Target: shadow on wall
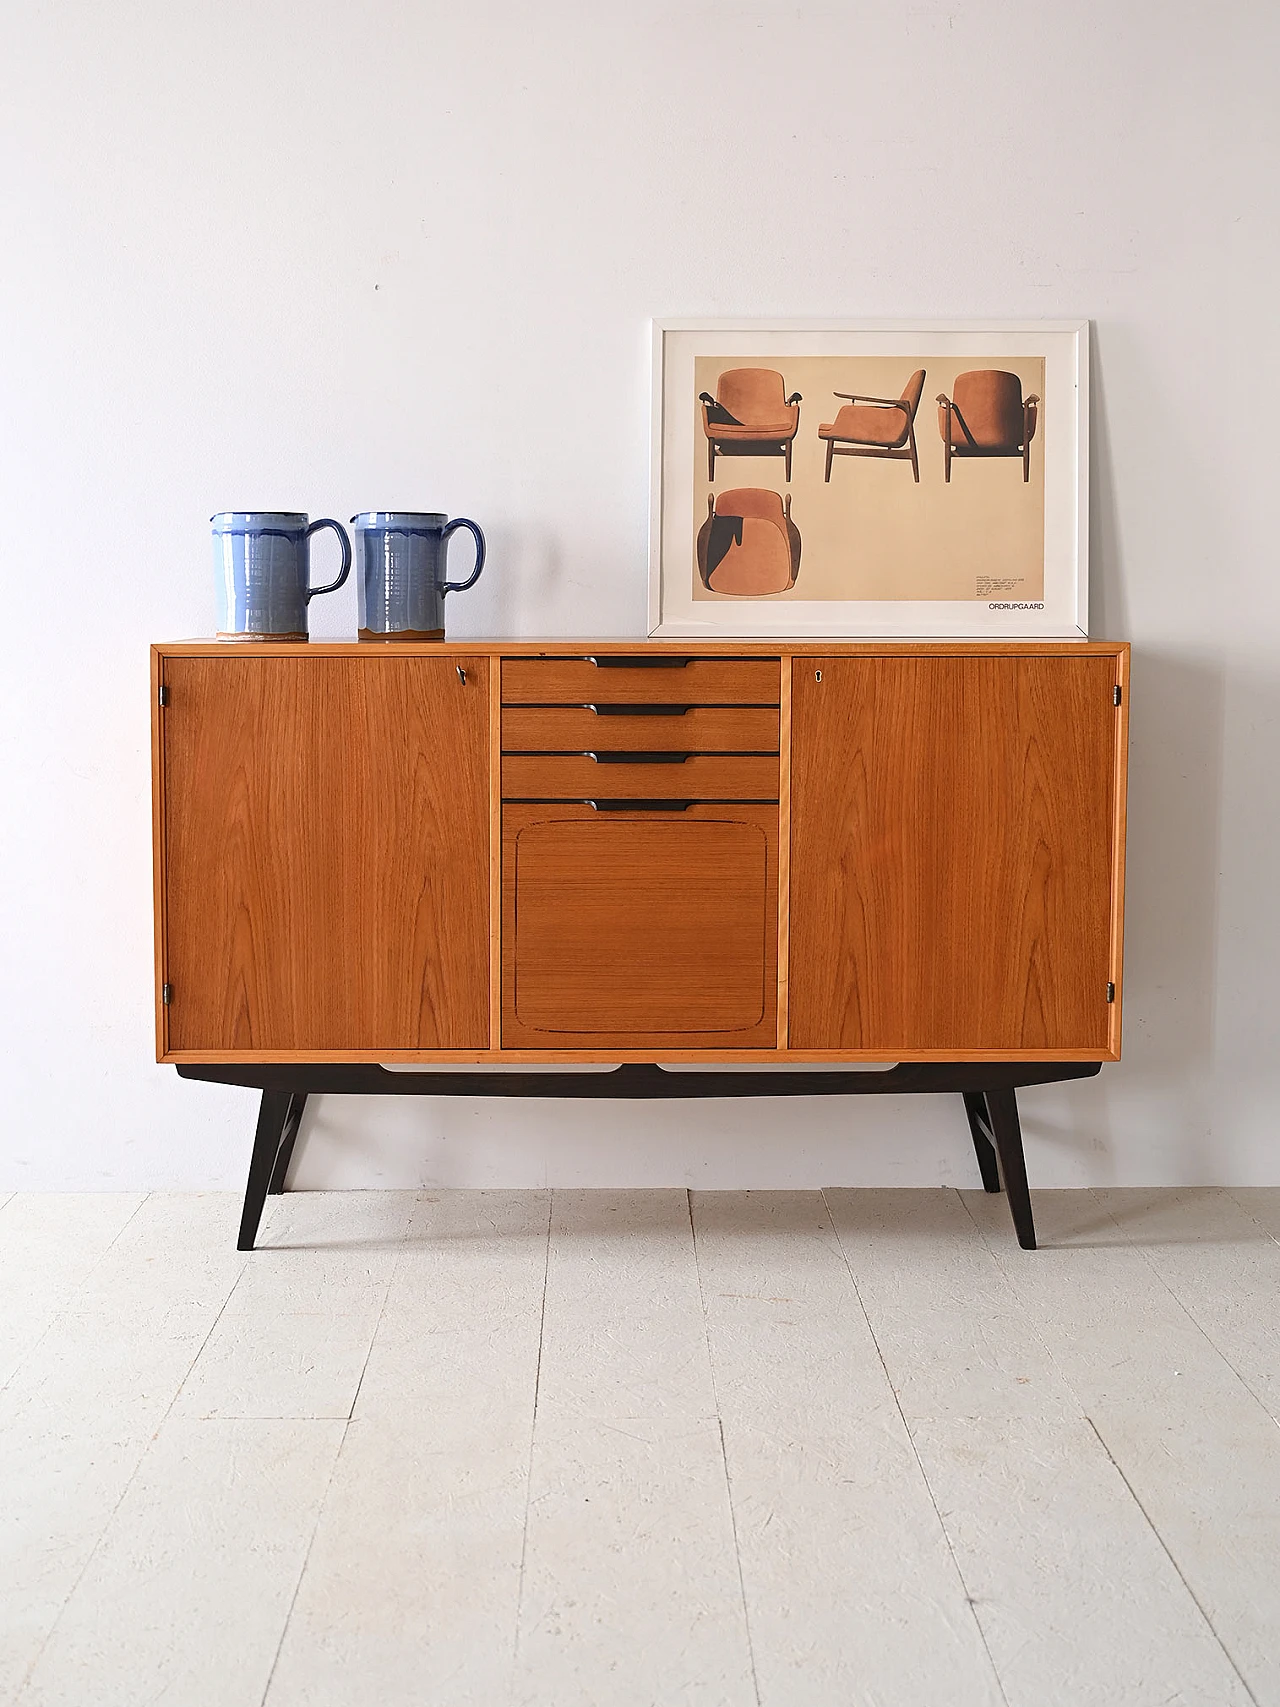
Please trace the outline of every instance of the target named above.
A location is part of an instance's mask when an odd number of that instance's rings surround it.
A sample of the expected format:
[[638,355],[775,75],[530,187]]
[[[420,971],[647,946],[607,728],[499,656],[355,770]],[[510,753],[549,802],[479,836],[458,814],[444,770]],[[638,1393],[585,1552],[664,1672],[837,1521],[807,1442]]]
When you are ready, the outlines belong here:
[[[1221,656],[1137,643],[1132,657],[1122,1062],[1083,1084],[1033,1089],[1020,1098],[1031,1176],[1052,1152],[1062,1183],[1212,1182],[1232,1165],[1212,1134],[1217,979],[1219,975],[1219,876],[1226,738],[1226,669]],[[1109,372],[1121,371],[1115,394],[1164,423],[1163,469],[1194,469],[1203,451],[1166,442],[1180,416],[1165,397],[1168,373],[1152,369],[1126,329],[1098,328],[1091,359],[1090,458],[1090,630],[1101,637],[1129,638],[1133,627],[1116,492],[1131,472],[1115,468],[1113,415],[1107,406]],[[1157,555],[1171,525],[1181,541],[1180,558],[1211,566],[1222,549],[1222,533],[1211,487],[1204,482],[1166,512],[1167,494],[1157,488],[1146,493],[1144,552]],[[1131,456],[1141,420],[1121,420],[1117,437]]]
[[[1020,1095],[1032,1182],[1044,1186],[1213,1181],[1226,1163],[1211,1136],[1219,936],[1218,902],[1225,715],[1223,666],[1214,660],[1142,649],[1134,658],[1131,736],[1123,1062],[1090,1081],[1031,1089]],[[724,1189],[832,1184],[977,1186],[977,1176],[959,1097],[818,1098],[797,1107],[772,1101],[658,1105],[471,1102],[357,1097],[312,1099],[293,1172],[301,1186],[546,1184],[570,1185],[709,1186]],[[1254,684],[1252,717],[1280,728],[1280,686]]]
[[[1128,877],[1126,888],[1125,1075],[1145,1074],[1157,1082],[1143,1088],[1146,1095],[1158,1095],[1157,1085],[1177,1088],[1180,1102],[1188,1080],[1208,1075],[1214,1052],[1220,828],[1222,810],[1225,716],[1225,672],[1221,661],[1143,652],[1135,661],[1131,736]],[[1201,1110],[1186,1108],[1180,1124],[1201,1128]]]
[[[1128,828],[1124,1059],[1092,1081],[1027,1090],[1021,1100],[1033,1184],[1188,1183],[1247,1178],[1249,1146],[1264,1154],[1267,1140],[1250,1132],[1251,1107],[1263,1122],[1276,1094],[1266,967],[1280,958],[1275,863],[1265,851],[1280,843],[1273,754],[1280,735],[1280,677],[1263,671],[1228,673],[1220,653],[1138,641],[1133,659]],[[299,1185],[547,1183],[544,1169],[559,1183],[757,1187],[830,1184],[978,1184],[959,1098],[885,1098],[855,1107],[850,1098],[814,1099],[798,1122],[796,1105],[718,1103],[689,1106],[440,1104],[429,1099],[324,1099],[309,1109],[296,1169]],[[1178,611],[1140,614],[1148,631],[1185,634],[1204,590],[1189,583],[1198,563],[1211,576],[1230,535],[1211,477],[1184,491],[1185,471],[1204,464],[1200,448],[1167,442],[1181,416],[1167,401],[1167,372],[1153,371],[1128,331],[1101,327],[1095,348],[1091,408],[1091,628],[1098,635],[1123,639],[1134,627],[1116,494],[1124,486],[1127,530],[1139,529],[1147,558],[1166,553],[1183,580],[1169,583]],[[1135,461],[1151,417],[1164,422],[1160,477]],[[561,572],[550,542],[531,571],[546,584]],[[1108,377],[1125,412],[1118,421],[1108,407]]]
[[298,1189],[425,1188],[581,1188],[812,1189],[825,1185],[978,1187],[980,1182],[960,1095],[819,1097],[798,1106],[791,1097],[658,1102],[347,1096],[316,1097],[308,1102],[289,1184]]
[[[1224,740],[1224,670],[1217,660],[1143,649],[1134,658],[1131,740],[1126,939],[1124,1060],[1088,1082],[1027,1090],[1021,1097],[1032,1183],[1045,1186],[1212,1181],[1225,1163],[1211,1138],[1218,943],[1218,875]],[[680,1186],[755,1189],[833,1184],[977,1186],[977,1174],[959,1097],[820,1098],[798,1107],[773,1101],[652,1105],[369,1098],[317,1098],[309,1105],[294,1170],[298,1186]],[[1280,691],[1273,687],[1257,714],[1280,724]]]
[[[1218,965],[1218,906],[1225,725],[1225,670],[1220,660],[1143,651],[1134,661],[1126,902],[1124,1057],[1120,1070],[1102,1088],[1105,1108],[1124,1122],[1140,1102],[1145,1124],[1157,1126],[1175,1178],[1193,1181],[1214,1177],[1212,1084]],[[1125,1140],[1122,1126],[1110,1130],[1111,1143]]]

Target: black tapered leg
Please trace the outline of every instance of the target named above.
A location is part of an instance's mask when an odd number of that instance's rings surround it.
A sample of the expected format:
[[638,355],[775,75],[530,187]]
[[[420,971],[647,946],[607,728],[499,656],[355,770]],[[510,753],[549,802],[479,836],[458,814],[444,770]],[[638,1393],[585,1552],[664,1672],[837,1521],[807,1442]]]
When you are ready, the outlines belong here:
[[306,1093],[295,1093],[290,1098],[276,1158],[268,1189],[268,1195],[283,1195],[287,1175],[307,1098]]
[[986,1097],[1002,1177],[1019,1243],[1022,1248],[1032,1250],[1037,1247],[1027,1180],[1015,1089],[988,1090]]
[[241,1251],[253,1250],[267,1194],[273,1175],[292,1100],[290,1093],[264,1089],[257,1123],[237,1247]]
[[997,1193],[1000,1189],[999,1168],[985,1092],[964,1092],[962,1095],[977,1158],[984,1190],[989,1193]]

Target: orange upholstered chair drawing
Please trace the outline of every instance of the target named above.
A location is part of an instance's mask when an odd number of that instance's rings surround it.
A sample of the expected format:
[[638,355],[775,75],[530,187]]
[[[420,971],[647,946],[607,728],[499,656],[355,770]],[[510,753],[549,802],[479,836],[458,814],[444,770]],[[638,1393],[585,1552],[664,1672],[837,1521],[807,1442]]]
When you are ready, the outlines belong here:
[[949,484],[953,459],[963,457],[1022,457],[1024,483],[1029,481],[1030,446],[1036,430],[1040,398],[1033,394],[1023,400],[1020,377],[1000,370],[977,370],[959,374],[954,381],[953,396],[938,394],[939,428],[944,444],[944,478]]
[[700,394],[704,430],[708,444],[708,478],[714,481],[716,456],[783,456],[785,460],[785,479],[790,482],[792,445],[798,430],[801,396],[797,391],[787,398],[782,375],[771,369],[742,368],[725,371],[718,380],[716,397],[704,392]]
[[716,593],[757,597],[784,591],[796,583],[801,553],[801,535],[790,517],[790,494],[784,502],[776,492],[763,489],[736,489],[708,497],[708,515],[697,537],[697,561],[702,583]]
[[887,399],[858,394],[834,393],[835,397],[848,400],[837,413],[835,422],[819,425],[818,436],[827,442],[825,480],[829,484],[834,456],[857,456],[910,461],[915,481],[920,482],[914,424],[925,380],[925,369],[912,374],[899,399]]

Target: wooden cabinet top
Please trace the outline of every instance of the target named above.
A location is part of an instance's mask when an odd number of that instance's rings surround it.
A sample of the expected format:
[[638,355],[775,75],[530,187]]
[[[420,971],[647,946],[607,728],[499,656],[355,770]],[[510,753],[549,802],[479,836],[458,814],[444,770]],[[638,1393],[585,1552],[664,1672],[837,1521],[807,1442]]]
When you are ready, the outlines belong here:
[[1101,640],[1079,641],[908,640],[819,638],[807,640],[741,641],[687,637],[677,640],[597,638],[557,639],[478,639],[394,643],[323,640],[296,643],[190,640],[157,643],[151,650],[160,655],[274,657],[279,656],[410,655],[533,656],[581,657],[596,654],[643,656],[658,653],[680,656],[738,656],[870,655],[899,654],[926,656],[955,655],[1115,656],[1129,652],[1128,642]]

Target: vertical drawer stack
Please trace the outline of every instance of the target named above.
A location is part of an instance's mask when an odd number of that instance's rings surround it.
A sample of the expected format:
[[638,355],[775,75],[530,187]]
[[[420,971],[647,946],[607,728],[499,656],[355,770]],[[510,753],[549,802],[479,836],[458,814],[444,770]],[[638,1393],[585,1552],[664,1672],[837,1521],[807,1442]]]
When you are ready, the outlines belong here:
[[682,656],[655,647],[651,653],[503,658],[501,683],[502,903],[502,1041],[503,1047],[640,1051],[707,1047],[769,1049],[777,1040],[777,1000],[780,659]]
[[777,803],[779,791],[779,659],[768,658],[700,657],[655,652],[652,656],[612,654],[502,660],[501,791],[504,804],[577,801],[598,811],[682,811],[700,803]]

